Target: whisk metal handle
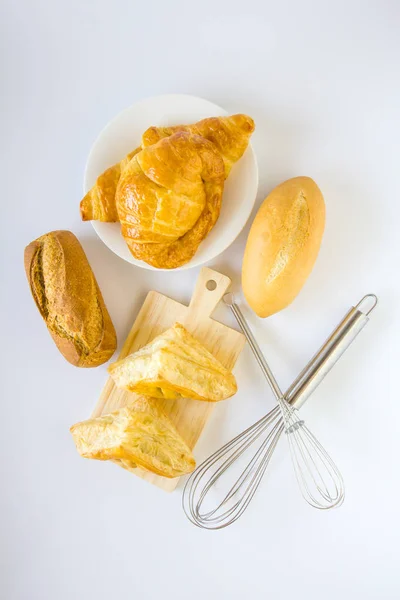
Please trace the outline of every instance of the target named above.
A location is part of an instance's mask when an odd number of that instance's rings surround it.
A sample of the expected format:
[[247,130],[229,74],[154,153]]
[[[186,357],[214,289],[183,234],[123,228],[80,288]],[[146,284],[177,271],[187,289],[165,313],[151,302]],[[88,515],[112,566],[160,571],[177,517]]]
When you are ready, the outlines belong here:
[[318,386],[364,327],[367,323],[369,319],[368,315],[370,314],[377,304],[378,300],[374,294],[368,294],[362,298],[356,306],[351,308],[322,346],[311,359],[297,377],[285,393],[285,399],[293,406],[299,409]]
[[233,313],[260,367],[272,390],[277,399],[280,400],[284,397],[277,382],[263,354],[248,325],[237,304],[235,303],[233,293],[229,292],[223,296],[224,303],[229,306]]
[[369,320],[369,315],[377,304],[378,300],[377,296],[373,294],[366,294],[356,306],[351,308],[322,346],[310,360],[288,389],[283,395],[246,321],[239,308],[235,303],[233,293],[224,294],[223,301],[230,307],[252,350],[256,359],[278,400],[283,398],[293,406],[299,409],[322,381],[360,332]]

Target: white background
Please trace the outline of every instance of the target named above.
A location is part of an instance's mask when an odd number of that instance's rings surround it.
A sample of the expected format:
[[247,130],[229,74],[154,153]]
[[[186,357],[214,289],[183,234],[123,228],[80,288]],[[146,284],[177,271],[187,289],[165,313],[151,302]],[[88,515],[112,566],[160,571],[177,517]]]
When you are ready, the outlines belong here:
[[[1,476],[1,596],[10,600],[62,600],[134,598],[219,599],[399,599],[399,406],[398,389],[399,197],[399,105],[400,8],[396,0],[315,2],[206,0],[199,2],[118,0],[111,2],[3,0],[1,22],[1,288],[2,408],[0,436]],[[377,292],[381,301],[370,323],[304,408],[308,422],[335,458],[347,483],[347,499],[340,510],[321,513],[308,507],[299,496],[284,445],[247,513],[233,527],[217,532],[201,531],[190,525],[181,511],[179,490],[170,496],[112,465],[80,459],[75,450],[68,426],[88,416],[106,379],[106,364],[94,370],[74,369],[58,353],[32,301],[23,269],[23,247],[41,234],[61,227],[77,233],[91,262],[122,343],[148,290],[155,289],[187,302],[199,270],[156,274],[122,262],[99,241],[90,224],[80,223],[79,210],[85,162],[92,142],[106,123],[125,106],[148,96],[178,92],[203,96],[233,112],[252,114],[258,127],[253,139],[261,170],[257,205],[276,184],[294,175],[312,176],[325,194],[328,225],[317,265],[301,294],[290,308],[264,322],[245,311],[282,387],[287,386],[347,310],[366,292]],[[274,402],[247,348],[235,368],[240,390],[235,398],[218,406],[197,450],[200,459],[272,407]],[[247,227],[238,241],[210,265],[231,276],[237,291]],[[215,317],[233,325],[230,315],[220,306]]]

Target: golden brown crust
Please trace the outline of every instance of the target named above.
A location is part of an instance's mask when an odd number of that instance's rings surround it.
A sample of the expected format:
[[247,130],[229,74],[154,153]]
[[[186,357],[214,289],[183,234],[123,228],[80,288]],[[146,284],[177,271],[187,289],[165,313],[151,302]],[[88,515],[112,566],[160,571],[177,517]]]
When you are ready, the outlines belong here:
[[74,234],[68,231],[53,231],[35,240],[25,248],[24,259],[25,269],[33,298],[59,350],[71,364],[81,367],[95,367],[110,359],[116,348],[116,334],[96,280],[82,247]]
[[[240,159],[248,145],[250,137],[254,130],[254,121],[246,115],[239,114],[228,117],[212,117],[191,125],[180,125],[168,128],[150,127],[142,137],[142,153],[138,148],[118,164],[105,171],[81,202],[81,213],[83,220],[121,221],[122,233],[131,252],[135,257],[159,268],[175,268],[184,264],[192,258],[201,242],[209,233],[219,216],[224,180],[214,178],[205,180],[202,191],[199,185],[194,185],[194,178],[199,180],[203,173],[219,172],[222,158],[224,178],[228,175],[233,164]],[[190,138],[191,143],[182,143]]]
[[125,168],[117,187],[116,202],[122,233],[133,255],[155,267],[172,269],[186,263],[192,258],[201,242],[212,228],[219,217],[224,181],[224,163],[215,146],[202,137],[183,132],[179,132],[145,149],[134,157]]
[[138,397],[128,406],[120,409],[110,414],[78,423],[70,428],[78,451],[83,457],[100,460],[110,460],[128,469],[138,466],[144,469],[162,476],[170,478],[176,477],[193,471],[195,467],[195,461],[188,446],[178,433],[172,423],[163,412],[152,398]]
[[115,204],[115,196],[117,185],[123,170],[131,158],[141,150],[140,146],[128,154],[121,162],[116,164],[109,168],[98,177],[95,184],[89,191],[81,201],[80,206],[81,217],[83,221],[92,220],[98,220],[104,222],[118,222],[119,219]]
[[180,324],[176,324],[136,352],[110,365],[108,370],[116,385],[129,391],[153,397],[164,398],[175,400],[181,397],[211,402],[216,402],[229,398],[237,392],[237,385],[234,375],[228,370],[197,340]]
[[283,309],[293,301],[303,286],[312,270],[319,251],[325,224],[325,206],[322,194],[315,182],[310,177],[296,177],[284,182],[275,188],[263,202],[254,220],[247,240],[242,269],[242,285],[244,294],[248,303],[258,316],[267,317]]
[[161,139],[172,135],[177,132],[184,131],[193,134],[199,135],[213,143],[223,158],[225,166],[225,178],[229,175],[232,165],[240,159],[244,153],[248,145],[250,137],[254,131],[255,127],[253,119],[247,115],[241,114],[237,114],[229,117],[212,117],[204,119],[192,125],[179,125],[171,127],[151,127],[142,135],[142,146],[143,148],[156,143]]

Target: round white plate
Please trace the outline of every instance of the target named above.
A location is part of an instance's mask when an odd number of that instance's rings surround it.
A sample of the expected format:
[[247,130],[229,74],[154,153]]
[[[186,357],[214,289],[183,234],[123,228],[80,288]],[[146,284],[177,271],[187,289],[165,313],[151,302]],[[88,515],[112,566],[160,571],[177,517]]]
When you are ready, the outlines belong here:
[[[147,99],[137,103],[124,110],[105,127],[96,140],[89,154],[84,177],[84,194],[93,186],[98,176],[109,167],[119,161],[128,153],[140,144],[142,134],[150,126],[167,126],[179,124],[190,124],[207,117],[216,116],[224,116],[228,114],[224,109],[204,99],[187,95],[165,95]],[[249,217],[255,201],[258,184],[258,172],[255,154],[250,144],[244,155],[234,166],[225,184],[220,216],[215,226],[201,244],[192,260],[175,270],[198,266],[214,258],[225,250],[238,236]],[[92,221],[93,226],[100,239],[116,254],[128,262],[144,268],[154,270],[155,268],[142,261],[135,259],[130,252],[120,232],[120,225],[116,223],[104,223],[97,221]]]

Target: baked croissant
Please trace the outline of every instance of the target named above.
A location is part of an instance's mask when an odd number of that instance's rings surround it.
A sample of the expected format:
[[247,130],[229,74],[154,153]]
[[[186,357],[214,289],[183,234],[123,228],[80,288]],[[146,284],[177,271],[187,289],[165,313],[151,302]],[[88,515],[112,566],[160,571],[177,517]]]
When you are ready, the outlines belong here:
[[107,415],[77,423],[70,428],[77,450],[83,457],[100,460],[110,460],[128,469],[139,467],[165,477],[172,478],[191,472],[195,467],[195,460],[190,450],[173,425],[163,412],[151,398],[138,397],[132,404]]
[[120,163],[110,168],[98,178],[95,185],[81,202],[81,213],[83,220],[121,221],[121,231],[133,256],[159,268],[175,268],[189,261],[195,253],[199,245],[214,225],[219,216],[224,180],[228,175],[232,166],[244,153],[254,128],[254,121],[245,115],[235,115],[231,117],[216,117],[205,119],[193,125],[181,125],[169,128],[152,127],[146,131],[142,138],[142,151],[136,150],[131,153]]
[[98,220],[104,222],[118,222],[119,220],[115,200],[116,188],[123,169],[127,164],[142,148],[138,147],[127,155],[124,159],[106,170],[98,177],[95,184],[89,191],[81,201],[80,206],[82,220]]
[[202,137],[185,132],[179,132],[144,149],[132,158],[124,170],[118,183],[116,195],[116,205],[121,227],[121,232],[132,254],[138,259],[142,260],[155,267],[171,269],[186,263],[193,257],[199,245],[217,221],[220,211],[224,182],[224,161],[214,145]]
[[170,127],[151,127],[142,135],[142,146],[143,148],[156,143],[161,139],[172,135],[180,131],[184,131],[201,136],[214,144],[224,160],[225,168],[225,178],[227,178],[234,163],[238,161],[244,153],[248,145],[250,136],[254,131],[254,122],[252,118],[243,114],[238,114],[228,117],[212,117],[204,119],[192,125],[181,125]]
[[234,375],[228,370],[199,342],[180,324],[176,324],[138,351],[110,365],[108,370],[116,385],[129,391],[157,398],[177,399],[181,397],[213,402],[223,400],[236,393],[237,387]]

